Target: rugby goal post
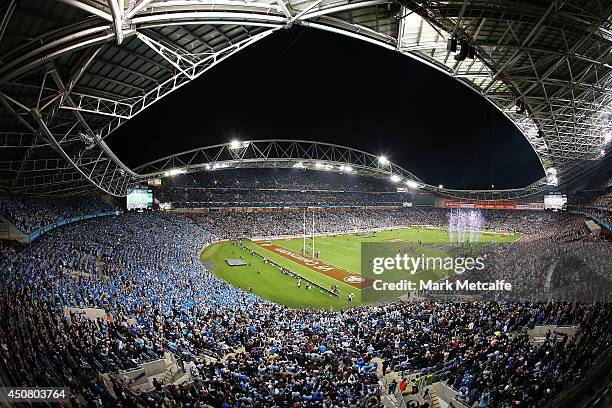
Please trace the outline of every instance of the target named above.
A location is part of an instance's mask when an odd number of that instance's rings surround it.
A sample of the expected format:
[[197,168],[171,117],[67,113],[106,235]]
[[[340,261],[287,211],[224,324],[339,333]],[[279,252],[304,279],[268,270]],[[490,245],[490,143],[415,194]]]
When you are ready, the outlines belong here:
[[[311,244],[311,255],[313,259],[315,256],[315,214],[313,209],[312,214],[312,220],[310,236]],[[307,237],[306,212],[306,208],[304,208],[303,217],[303,254],[306,255],[307,253]]]

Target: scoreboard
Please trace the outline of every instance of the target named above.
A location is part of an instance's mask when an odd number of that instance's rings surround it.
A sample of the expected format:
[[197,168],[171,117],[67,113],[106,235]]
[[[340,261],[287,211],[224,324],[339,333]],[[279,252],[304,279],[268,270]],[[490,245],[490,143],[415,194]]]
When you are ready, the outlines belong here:
[[142,188],[137,188],[129,190],[127,197],[127,210],[139,210],[152,209],[153,205],[153,194],[151,190]]
[[544,209],[557,210],[565,210],[567,207],[567,195],[560,193],[551,193],[544,195]]

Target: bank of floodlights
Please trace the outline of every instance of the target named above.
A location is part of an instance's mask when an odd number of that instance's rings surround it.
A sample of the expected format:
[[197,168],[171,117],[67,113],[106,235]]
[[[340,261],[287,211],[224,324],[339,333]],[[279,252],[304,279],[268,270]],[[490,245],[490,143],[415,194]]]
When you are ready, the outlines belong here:
[[212,170],[216,170],[225,168],[229,167],[229,165],[225,163],[214,163],[212,166]]
[[235,150],[245,148],[249,146],[249,142],[247,141],[241,142],[243,141],[236,140],[232,140],[229,145],[229,147],[230,149]]
[[173,168],[175,169],[170,169],[164,172],[164,176],[166,177],[170,177],[178,175],[187,173],[187,170],[182,168]]
[[547,180],[546,184],[552,186],[557,186],[558,184],[557,171],[554,167],[550,167],[546,169],[546,180]]
[[413,180],[406,180],[405,183],[409,188],[413,189],[417,189],[419,187],[418,183]]
[[385,166],[389,164],[389,160],[384,156],[380,156],[378,159],[379,164],[383,166]]
[[315,169],[320,170],[324,170],[329,171],[334,170],[334,169],[333,165],[320,162],[316,162],[315,165]]
[[399,182],[401,179],[402,178],[398,175],[394,174],[390,176],[390,180],[395,183]]

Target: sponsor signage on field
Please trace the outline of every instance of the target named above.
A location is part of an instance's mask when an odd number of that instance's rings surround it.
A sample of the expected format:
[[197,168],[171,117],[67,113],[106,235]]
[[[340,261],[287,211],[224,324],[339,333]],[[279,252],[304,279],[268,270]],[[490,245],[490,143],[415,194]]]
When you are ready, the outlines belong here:
[[259,246],[279,255],[313,271],[318,272],[324,275],[355,288],[362,288],[372,283],[367,278],[362,276],[359,274],[328,264],[320,260],[315,259],[300,253],[292,251],[277,245],[271,242],[256,242]]
[[352,284],[353,283],[363,283],[366,281],[366,277],[362,276],[352,275],[350,275],[345,277],[344,276],[343,281],[346,283]]

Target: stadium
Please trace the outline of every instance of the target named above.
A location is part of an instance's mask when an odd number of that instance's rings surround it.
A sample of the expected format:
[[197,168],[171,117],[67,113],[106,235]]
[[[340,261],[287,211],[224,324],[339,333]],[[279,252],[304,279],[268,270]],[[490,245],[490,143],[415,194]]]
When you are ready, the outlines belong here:
[[5,0],[0,7],[0,406],[127,407],[612,408],[612,2],[592,0],[487,1],[321,0]]

